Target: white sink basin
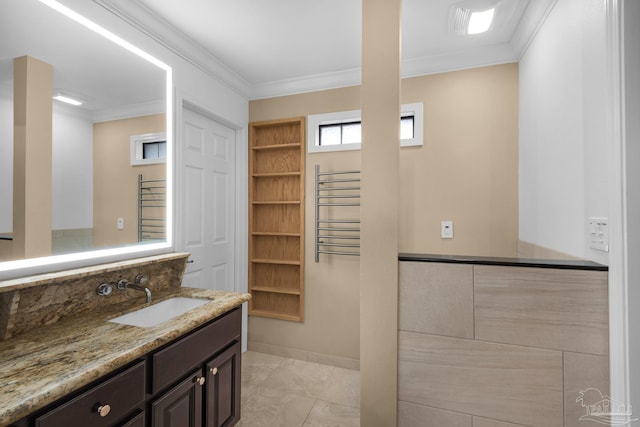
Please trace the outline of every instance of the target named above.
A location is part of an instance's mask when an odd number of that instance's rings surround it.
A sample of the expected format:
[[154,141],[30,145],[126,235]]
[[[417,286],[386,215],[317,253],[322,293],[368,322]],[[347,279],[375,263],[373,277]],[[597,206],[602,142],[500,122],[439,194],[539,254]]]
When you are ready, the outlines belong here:
[[121,316],[110,320],[110,322],[141,327],[152,327],[185,313],[193,309],[210,302],[210,300],[179,297],[175,297]]

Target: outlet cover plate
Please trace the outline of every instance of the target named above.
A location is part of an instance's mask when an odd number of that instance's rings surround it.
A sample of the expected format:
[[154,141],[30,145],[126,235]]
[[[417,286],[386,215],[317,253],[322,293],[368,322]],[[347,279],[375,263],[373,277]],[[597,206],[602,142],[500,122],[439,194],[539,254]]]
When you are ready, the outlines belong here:
[[453,228],[453,222],[451,221],[441,221],[441,238],[446,239],[453,239],[454,235]]

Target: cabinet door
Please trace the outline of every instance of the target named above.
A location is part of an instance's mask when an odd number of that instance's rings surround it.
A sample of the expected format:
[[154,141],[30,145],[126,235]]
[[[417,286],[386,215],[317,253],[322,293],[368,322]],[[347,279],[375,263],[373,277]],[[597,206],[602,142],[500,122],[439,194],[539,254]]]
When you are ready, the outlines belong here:
[[236,343],[206,364],[207,379],[205,392],[206,422],[206,427],[226,427],[235,425],[240,419],[241,358],[241,353],[240,342]]
[[151,404],[151,414],[152,420],[151,425],[154,427],[202,427],[202,404],[203,394],[202,390],[205,379],[202,374],[202,370],[198,369],[190,374],[186,379],[181,382]]
[[123,424],[122,425],[121,427],[145,427],[145,412],[141,412]]

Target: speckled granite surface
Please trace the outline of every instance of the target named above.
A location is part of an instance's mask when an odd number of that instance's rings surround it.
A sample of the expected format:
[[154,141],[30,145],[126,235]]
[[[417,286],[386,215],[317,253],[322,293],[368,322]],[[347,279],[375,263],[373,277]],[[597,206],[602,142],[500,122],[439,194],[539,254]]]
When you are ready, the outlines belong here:
[[35,328],[18,336],[0,342],[0,426],[6,426],[49,404],[75,390],[132,361],[249,300],[251,295],[198,289],[170,287],[154,291],[154,302],[177,296],[211,299],[208,303],[176,318],[151,328],[142,328],[111,323],[109,319],[145,306],[142,292],[137,292],[119,304],[97,307],[92,311],[60,319],[55,323]]
[[[149,280],[146,285],[153,293],[173,287],[180,287],[189,253],[171,253],[88,267],[0,282],[0,340],[11,338],[45,325],[49,325],[67,317],[73,317],[83,313],[119,305],[133,298],[144,300],[144,294],[134,290],[118,291],[114,285],[120,278],[133,282],[136,275],[141,274],[147,276]],[[112,294],[107,297],[96,296],[97,286],[106,282],[112,283],[114,289]]]

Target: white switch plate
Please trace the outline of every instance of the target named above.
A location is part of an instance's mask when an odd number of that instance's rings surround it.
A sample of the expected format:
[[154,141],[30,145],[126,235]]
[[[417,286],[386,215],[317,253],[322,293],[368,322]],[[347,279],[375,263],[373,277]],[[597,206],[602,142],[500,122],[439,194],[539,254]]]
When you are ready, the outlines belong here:
[[124,229],[124,218],[118,218],[117,221],[117,229],[122,230]]
[[441,221],[441,238],[446,239],[451,239],[454,237],[453,230],[453,222],[451,221]]
[[589,217],[589,234],[590,248],[606,252],[610,251],[609,250],[609,242],[608,217]]

